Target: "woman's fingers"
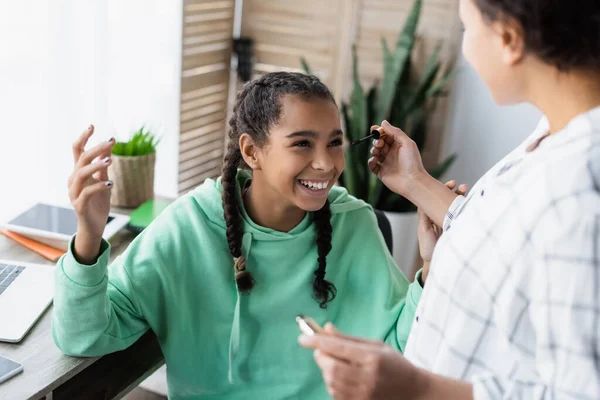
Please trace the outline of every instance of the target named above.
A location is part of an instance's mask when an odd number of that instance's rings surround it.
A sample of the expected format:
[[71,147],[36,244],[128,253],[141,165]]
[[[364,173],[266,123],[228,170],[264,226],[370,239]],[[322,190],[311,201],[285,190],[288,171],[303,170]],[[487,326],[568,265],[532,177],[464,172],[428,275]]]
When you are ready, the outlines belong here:
[[88,151],[83,152],[80,156],[78,161],[76,164],[76,169],[80,168],[86,165],[91,164],[93,160],[99,157],[104,154],[111,154],[111,150],[115,143],[114,138],[110,138],[109,140],[98,145]]
[[94,131],[94,126],[90,125],[80,136],[72,145],[72,151],[74,159],[74,163],[77,163],[82,153],[84,152],[85,146],[90,138]]
[[445,183],[445,184],[449,189],[453,190],[456,186],[456,182],[455,180],[451,180]]
[[418,215],[418,224],[419,228],[423,230],[424,232],[428,230],[434,225],[431,220],[420,207],[417,209]]
[[[385,142],[381,140],[379,140],[375,141],[374,141],[374,145],[371,150],[371,154],[376,155],[380,155],[384,157],[389,153],[390,147],[389,145],[385,144]],[[376,145],[375,146],[375,142],[378,144]],[[380,144],[384,143],[383,144],[383,145]]]
[[322,373],[323,379],[327,387],[328,392],[333,399],[350,399],[354,398],[359,385],[356,380],[360,378],[361,369],[357,366],[352,366],[328,356],[317,349],[314,353],[314,358]]
[[[357,365],[352,365],[329,356],[317,349],[314,353],[315,360],[323,372],[324,379],[328,386],[343,386],[339,384],[342,383],[347,386],[353,387],[357,386],[354,376],[359,369]],[[335,381],[337,385],[334,384]]]
[[382,126],[386,134],[383,137],[386,143],[389,145],[393,144],[395,141],[402,144],[412,140],[399,128],[392,126],[388,121],[383,121]]
[[377,165],[378,159],[377,157],[371,157],[368,161],[368,166],[372,173],[373,173],[376,175],[379,173],[380,167],[378,163]]
[[76,170],[70,180],[70,186],[69,190],[70,196],[72,200],[76,199],[80,195],[89,179],[95,174],[106,170],[112,161],[109,156],[97,162],[82,167]]
[[337,335],[338,336],[342,336],[341,332],[339,332],[335,326],[331,322],[327,322],[324,326],[324,330],[329,334]]
[[386,146],[386,142],[383,140],[379,139],[375,139],[374,141],[373,139],[373,146],[377,148],[384,148],[382,147]]
[[105,191],[110,191],[112,187],[112,181],[106,181],[104,182],[98,182],[92,185],[85,187],[81,192],[77,198],[76,202],[77,202],[79,207],[85,207],[85,205],[89,200],[89,198],[95,194]]
[[464,195],[468,190],[468,185],[464,184],[459,185],[457,189],[456,186],[456,180],[447,181],[445,185],[450,189],[453,190],[456,188],[455,192],[459,195]]

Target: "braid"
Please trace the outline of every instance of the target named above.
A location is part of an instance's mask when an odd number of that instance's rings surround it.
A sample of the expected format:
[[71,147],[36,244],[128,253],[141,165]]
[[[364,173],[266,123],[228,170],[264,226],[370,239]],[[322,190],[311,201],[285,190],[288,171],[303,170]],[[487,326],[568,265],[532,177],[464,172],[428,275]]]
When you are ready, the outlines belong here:
[[237,206],[236,199],[237,177],[237,170],[243,160],[239,146],[235,139],[238,135],[237,125],[235,116],[248,91],[246,89],[238,94],[236,105],[233,110],[233,115],[229,122],[230,127],[229,138],[230,139],[224,159],[222,171],[222,197],[224,212],[224,216],[226,223],[226,233],[229,249],[234,261],[235,279],[239,292],[249,292],[255,283],[249,271],[246,270],[246,259],[241,255],[242,239],[241,217]]
[[[241,250],[243,230],[241,217],[236,201],[238,168],[248,167],[244,162],[239,145],[240,134],[247,133],[257,146],[261,147],[267,142],[269,129],[281,119],[283,103],[280,98],[285,95],[295,95],[305,99],[318,98],[331,100],[335,104],[334,97],[327,87],[315,76],[288,72],[275,72],[263,76],[247,83],[237,96],[229,124],[230,128],[228,135],[229,141],[223,164],[221,179],[223,189],[222,196],[228,246],[234,261],[235,275],[238,291],[249,292],[254,284],[253,276],[246,269],[246,260]],[[335,297],[336,289],[331,283],[325,280],[326,257],[331,249],[331,226],[330,221],[331,213],[328,202],[321,210],[315,213],[315,218],[317,233],[318,259],[319,267],[315,273],[314,294],[323,309]]]
[[315,278],[313,285],[313,293],[315,297],[319,302],[322,309],[326,308],[328,303],[332,301],[336,296],[337,291],[334,285],[325,279],[326,269],[326,258],[332,248],[331,243],[332,234],[331,217],[331,213],[329,201],[326,201],[325,206],[315,213],[314,218],[315,226],[317,233],[316,239],[318,252],[318,267],[314,274]]

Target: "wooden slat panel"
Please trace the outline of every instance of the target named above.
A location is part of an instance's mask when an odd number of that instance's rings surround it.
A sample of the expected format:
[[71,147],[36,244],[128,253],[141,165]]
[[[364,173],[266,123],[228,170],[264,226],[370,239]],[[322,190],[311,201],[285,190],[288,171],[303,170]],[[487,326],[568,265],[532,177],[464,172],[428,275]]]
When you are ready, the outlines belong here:
[[190,34],[185,36],[183,40],[183,44],[184,48],[195,46],[202,44],[218,41],[231,41],[231,32],[224,30],[222,31],[213,32],[209,34]]
[[181,98],[183,102],[193,99],[201,98],[205,96],[211,95],[222,91],[225,92],[227,91],[227,83],[223,82],[219,83],[213,85],[200,87],[199,89],[193,90],[187,89],[189,90],[182,91],[182,95]]
[[226,106],[224,102],[220,102],[213,104],[207,105],[203,107],[196,108],[187,112],[181,113],[181,118],[180,116],[182,122],[186,122],[194,120],[203,117],[218,113],[220,111],[225,111]]
[[207,154],[200,158],[199,157],[199,161],[195,167],[187,169],[187,170],[180,172],[180,182],[183,182],[203,173],[204,173],[208,170],[213,169],[221,165],[222,161],[220,158],[222,155],[222,151],[216,150],[211,153],[212,154]]
[[223,131],[222,126],[219,126],[219,129],[210,133],[200,136],[188,141],[180,143],[180,161],[187,161],[187,155],[188,151],[192,150],[198,147],[217,140],[222,140],[223,136]]
[[200,2],[192,4],[184,4],[184,13],[189,13],[191,14],[199,12],[204,13],[208,11],[218,10],[229,11],[234,7],[234,0],[221,0],[223,1],[218,1]]
[[218,93],[207,95],[198,99],[187,101],[182,101],[181,108],[182,111],[187,111],[195,108],[200,107],[206,106],[210,104],[226,102],[227,98],[227,92],[218,92]]
[[181,131],[186,131],[196,129],[209,124],[214,123],[218,121],[224,121],[226,115],[225,110],[221,110],[223,111],[216,112],[203,117],[197,118],[185,123],[181,123]]
[[254,50],[256,59],[255,72],[259,74],[281,70],[301,70],[300,57],[306,58],[313,70],[325,83],[331,85],[334,81],[332,77],[336,67],[341,31],[340,27],[345,23],[339,18],[345,0],[304,0],[300,2],[296,0],[244,0],[244,6],[242,20],[242,35],[252,37],[255,44]]
[[191,22],[183,27],[183,36],[187,37],[204,34],[208,34],[216,32],[229,32],[229,28],[231,27],[231,22],[228,18],[227,20],[221,20],[205,22],[195,24]]
[[214,123],[205,125],[200,128],[188,131],[182,131],[180,138],[180,145],[183,146],[183,144],[187,142],[219,130],[223,131],[224,125],[224,120],[220,120]]
[[183,93],[204,88],[212,86],[218,84],[226,83],[225,79],[228,79],[229,75],[229,70],[223,70],[225,71],[218,70],[220,71],[208,72],[200,74],[195,74],[191,76],[186,77],[182,77],[182,89],[181,89]]
[[193,14],[185,15],[183,20],[184,26],[190,24],[199,23],[212,22],[222,20],[227,20],[233,18],[233,9],[230,11],[219,11],[203,13],[197,13]]
[[[206,161],[206,158],[201,157],[207,157],[210,155],[216,155],[220,158],[223,154],[223,145],[221,141],[213,141],[201,146],[183,153],[182,152],[179,165],[180,167],[180,171],[185,171],[198,165],[198,160],[202,160]],[[210,157],[214,159],[214,156]]]
[[215,167],[217,168],[213,168],[201,173],[192,178],[185,181],[181,182],[179,186],[179,190],[180,194],[186,193],[192,190],[196,187],[204,182],[208,178],[216,178],[220,173],[220,166]]
[[183,0],[182,53],[182,70],[180,116],[179,181],[180,192],[189,190],[194,186],[200,183],[221,164],[224,148],[226,110],[228,102],[229,70],[232,48],[233,19],[235,4],[235,0]]

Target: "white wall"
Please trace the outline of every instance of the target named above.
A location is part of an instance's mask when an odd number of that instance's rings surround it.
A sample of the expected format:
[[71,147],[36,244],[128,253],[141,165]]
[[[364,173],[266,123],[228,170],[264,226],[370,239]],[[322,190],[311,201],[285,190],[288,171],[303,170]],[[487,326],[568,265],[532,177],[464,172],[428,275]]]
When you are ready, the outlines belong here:
[[68,202],[66,181],[72,170],[71,143],[91,122],[97,127],[92,145],[113,136],[123,139],[144,123],[155,129],[162,139],[158,149],[155,188],[160,195],[175,196],[177,192],[180,75],[181,65],[181,0],[110,0],[102,2],[90,0],[25,0],[17,2],[0,1],[0,91],[0,220],[5,218],[25,203],[39,200],[60,203]]
[[17,2],[5,1],[0,2],[0,56],[0,216],[16,206],[26,198],[37,194],[39,185],[46,188],[48,157],[41,140],[47,130],[48,120],[47,94],[48,78],[47,64],[48,60],[47,16],[48,12],[46,2],[39,0],[25,0]]
[[448,126],[444,141],[444,154],[458,153],[458,158],[454,165],[446,175],[447,179],[456,179],[460,182],[472,185],[491,167],[505,155],[511,151],[533,132],[541,116],[539,110],[529,105],[508,106],[497,106],[484,83],[466,61],[461,57],[458,63],[459,71],[451,92]]

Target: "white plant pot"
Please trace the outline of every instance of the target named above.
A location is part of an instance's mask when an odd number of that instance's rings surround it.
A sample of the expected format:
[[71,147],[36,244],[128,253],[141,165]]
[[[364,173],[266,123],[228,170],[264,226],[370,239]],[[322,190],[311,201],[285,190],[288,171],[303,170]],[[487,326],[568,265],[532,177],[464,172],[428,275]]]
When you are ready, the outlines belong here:
[[384,212],[389,220],[391,225],[393,240],[393,257],[396,263],[406,275],[408,279],[412,281],[413,276],[413,268],[418,252],[418,239],[417,235],[418,221],[418,217],[417,212],[400,213],[390,212]]

